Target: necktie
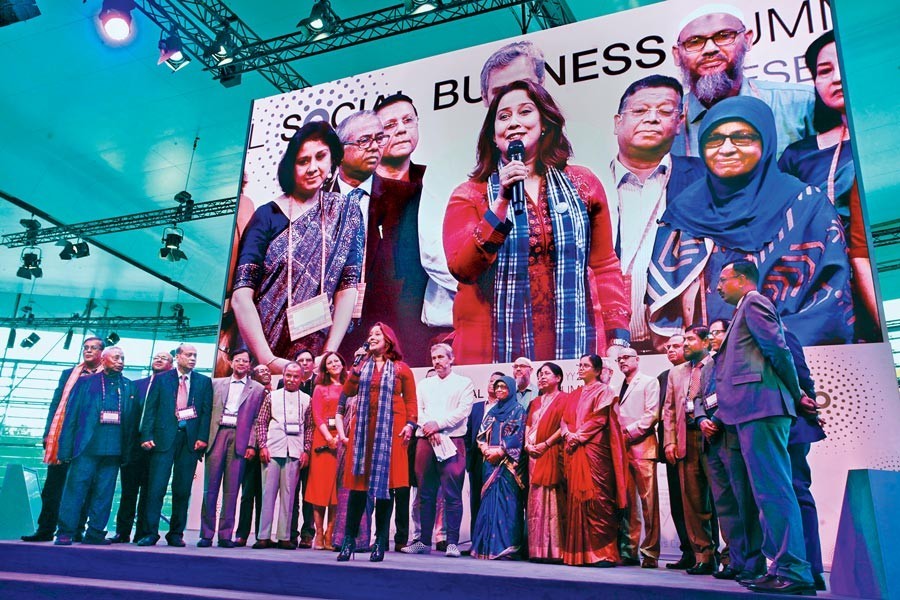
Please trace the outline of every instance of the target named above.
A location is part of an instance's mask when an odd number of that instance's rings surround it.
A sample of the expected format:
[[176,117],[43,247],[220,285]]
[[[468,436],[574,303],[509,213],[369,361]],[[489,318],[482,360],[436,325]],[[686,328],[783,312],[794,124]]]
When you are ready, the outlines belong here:
[[701,365],[699,364],[692,366],[688,391],[688,396],[687,400],[692,403],[697,397],[700,391],[700,383]]
[[347,194],[348,200],[358,203],[362,200],[366,193],[363,189],[356,188],[352,190]]
[[176,400],[176,408],[179,410],[187,408],[188,404],[187,375],[181,375],[179,378],[179,383]]

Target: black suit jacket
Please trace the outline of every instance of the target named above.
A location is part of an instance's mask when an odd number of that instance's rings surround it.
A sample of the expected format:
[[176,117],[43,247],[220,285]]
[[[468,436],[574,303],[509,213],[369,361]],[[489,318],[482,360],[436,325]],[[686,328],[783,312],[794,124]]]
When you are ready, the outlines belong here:
[[[174,442],[178,427],[178,420],[175,413],[179,374],[176,368],[155,376],[145,403],[140,433],[140,442],[155,441],[155,452],[167,452]],[[185,425],[191,447],[197,441],[208,442],[213,393],[211,378],[193,371],[190,373],[188,405],[197,408],[197,418],[188,420]]]

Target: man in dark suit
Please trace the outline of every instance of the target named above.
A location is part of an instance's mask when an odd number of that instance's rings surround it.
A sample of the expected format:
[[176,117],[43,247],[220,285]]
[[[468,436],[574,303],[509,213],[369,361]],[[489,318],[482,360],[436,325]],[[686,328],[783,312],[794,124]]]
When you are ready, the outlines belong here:
[[124,353],[119,347],[104,349],[102,356],[103,372],[81,379],[74,389],[67,410],[59,442],[59,461],[70,464],[60,507],[59,527],[56,540],[56,545],[71,545],[86,505],[89,520],[87,532],[82,540],[84,544],[106,545],[111,543],[105,536],[115,490],[117,473],[121,463],[127,461],[137,440],[140,412],[133,383],[121,375],[124,365]]
[[793,357],[786,343],[781,320],[771,301],[757,291],[758,269],[752,262],[742,260],[728,264],[722,270],[716,289],[725,302],[737,307],[716,359],[716,385],[718,400],[718,415],[724,424],[736,426],[742,453],[760,515],[764,536],[762,552],[771,562],[768,573],[747,585],[752,591],[786,594],[815,594],[810,565],[806,560],[801,513],[793,485],[788,441],[791,426],[802,404],[813,403],[801,390]]
[[[241,497],[238,523],[236,531],[235,546],[240,547],[246,546],[250,530],[251,520],[255,514],[255,533],[258,537],[262,500],[262,470],[258,454],[258,440],[254,439],[254,457],[250,459],[245,458],[244,471],[241,484]],[[271,393],[271,373],[267,365],[256,365],[251,372],[251,377],[264,388],[264,397]]]
[[483,456],[476,442],[476,437],[479,431],[485,415],[497,401],[493,389],[495,381],[505,375],[498,371],[491,374],[487,388],[487,400],[479,402],[474,402],[468,418],[466,438],[466,469],[469,474],[470,508],[470,533],[474,532],[476,519],[480,508],[481,494],[483,483],[482,469],[483,465]]
[[[131,533],[136,515],[135,542],[147,535],[146,516],[147,491],[150,454],[143,449],[139,444],[135,444],[129,461],[121,466],[121,495],[116,520],[116,534],[108,539],[113,543],[128,543],[131,539]],[[141,413],[152,381],[157,374],[173,369],[173,356],[170,352],[160,351],[153,356],[150,376],[134,381],[137,392],[137,399]]]
[[251,369],[250,353],[245,348],[231,351],[232,376],[213,379],[213,401],[209,439],[205,468],[204,497],[201,515],[201,538],[198,542],[198,547],[211,547],[213,534],[216,530],[216,509],[221,485],[223,493],[218,531],[218,546],[228,548],[235,547],[232,539],[239,487],[242,479],[245,459],[253,459],[256,455],[256,436],[255,423],[266,392],[263,386],[248,376]]
[[[57,453],[59,436],[62,430],[67,402],[72,390],[79,379],[94,374],[101,369],[101,353],[104,348],[104,341],[97,337],[86,337],[82,349],[82,362],[74,367],[63,371],[51,402],[43,436],[44,462],[48,465],[45,482],[41,492],[42,509],[38,519],[38,528],[33,534],[22,536],[22,540],[28,542],[51,542],[58,523],[60,503],[64,488],[69,465],[59,462]],[[80,525],[74,539],[80,540],[85,520],[83,514]]]
[[644,300],[647,287],[647,273],[657,229],[657,220],[683,189],[703,175],[704,167],[699,159],[691,157],[675,157],[670,154],[673,141],[684,121],[680,110],[683,94],[682,86],[676,79],[661,75],[650,75],[634,82],[623,92],[614,121],[614,132],[617,138],[618,152],[609,169],[610,178],[603,182],[608,195],[614,246],[620,259],[625,285],[630,287],[631,309],[631,347],[641,353],[656,353],[663,344],[663,339],[648,327],[648,308]]
[[148,534],[138,541],[139,546],[154,546],[159,538],[159,524],[162,506],[170,476],[172,480],[172,513],[166,538],[169,546],[184,547],[183,535],[187,517],[189,497],[198,459],[206,448],[209,435],[212,398],[212,386],[210,378],[195,372],[197,352],[195,346],[183,344],[175,351],[176,368],[158,375],[151,385],[145,405],[140,434],[141,446],[151,453],[148,480],[148,496],[146,516]]

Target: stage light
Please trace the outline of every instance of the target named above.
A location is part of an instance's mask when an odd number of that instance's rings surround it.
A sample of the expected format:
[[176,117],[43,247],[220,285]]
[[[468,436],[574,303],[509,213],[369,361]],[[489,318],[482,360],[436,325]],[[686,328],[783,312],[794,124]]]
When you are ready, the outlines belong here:
[[63,350],[70,350],[71,344],[74,334],[74,330],[71,328],[69,328],[66,334],[63,346]]
[[441,6],[441,2],[438,0],[404,0],[404,4],[406,8],[407,13],[411,15],[433,11]]
[[171,34],[162,33],[158,45],[160,52],[158,64],[164,63],[174,72],[188,65],[191,61],[183,51],[183,45],[181,40],[177,33],[173,31]]
[[176,227],[170,227],[165,229],[162,239],[163,246],[159,252],[159,258],[163,260],[167,260],[171,262],[175,262],[181,260],[188,260],[184,252],[180,250],[180,246],[184,238],[183,230]]
[[119,342],[121,338],[118,334],[114,332],[110,332],[105,339],[105,344],[108,348],[108,346],[113,346]]
[[305,27],[315,39],[321,39],[326,37],[335,32],[341,20],[332,9],[328,0],[316,0],[311,10],[309,17],[298,22],[297,27]]
[[231,63],[234,59],[234,55],[236,48],[230,29],[226,28],[218,34],[209,52],[210,56],[216,61],[216,67],[222,67]]
[[20,342],[20,347],[25,348],[31,348],[40,340],[40,336],[37,333],[33,332]]
[[16,328],[11,328],[9,332],[6,349],[10,349],[14,347],[16,339]]
[[85,242],[81,241],[74,243],[67,241],[58,242],[63,246],[63,249],[58,256],[63,260],[70,260],[73,258],[82,258],[90,255],[90,250],[88,244]]
[[135,7],[133,0],[104,0],[99,14],[99,18],[103,32],[111,40],[117,42],[122,42],[130,38],[132,34],[132,17],[131,12]]
[[41,267],[41,261],[42,253],[40,249],[34,246],[25,248],[22,252],[21,257],[22,264],[17,271],[16,276],[24,279],[41,278],[43,274]]

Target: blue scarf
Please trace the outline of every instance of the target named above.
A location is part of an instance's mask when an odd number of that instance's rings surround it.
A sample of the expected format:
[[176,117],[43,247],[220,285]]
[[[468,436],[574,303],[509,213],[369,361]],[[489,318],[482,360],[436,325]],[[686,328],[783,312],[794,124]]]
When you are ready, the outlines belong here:
[[[385,360],[380,382],[371,470],[369,478],[369,492],[377,499],[389,499],[389,490],[390,460],[393,438],[393,399],[395,375],[395,366],[392,360]],[[365,466],[369,419],[371,383],[375,368],[374,359],[365,361],[361,372],[357,398],[357,412],[353,453],[352,473],[357,476],[365,475]]]
[[[564,172],[550,166],[545,176],[546,191],[556,252],[555,263],[555,305],[556,359],[576,358],[587,352],[595,337],[594,328],[587,316],[589,297],[586,287],[587,255],[590,244],[589,221],[585,204]],[[534,357],[530,284],[528,266],[530,244],[527,212],[514,216],[513,226],[508,238],[498,252],[494,285],[492,345],[494,362],[510,362],[519,356]],[[499,175],[495,170],[487,185],[489,206],[500,193]]]
[[743,121],[752,126],[762,138],[762,157],[752,171],[745,176],[730,178],[719,178],[707,169],[706,178],[689,186],[670,203],[660,220],[674,228],[695,237],[711,238],[718,245],[731,249],[752,252],[759,251],[778,234],[789,206],[807,186],[798,179],[781,171],[776,162],[777,142],[774,116],[769,106],[761,100],[748,96],[738,96],[725,99],[710,108],[703,120],[699,132],[701,152],[705,138],[722,122]]

